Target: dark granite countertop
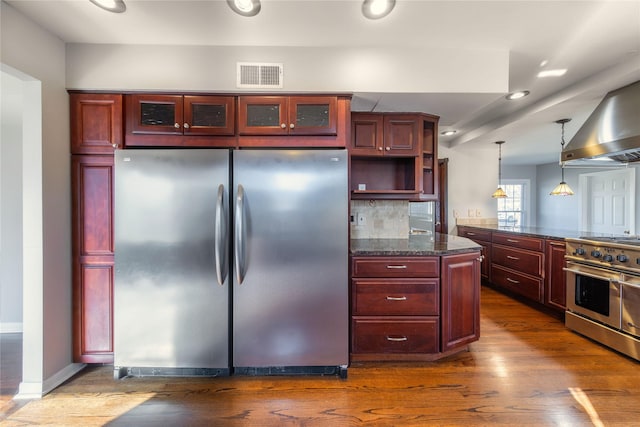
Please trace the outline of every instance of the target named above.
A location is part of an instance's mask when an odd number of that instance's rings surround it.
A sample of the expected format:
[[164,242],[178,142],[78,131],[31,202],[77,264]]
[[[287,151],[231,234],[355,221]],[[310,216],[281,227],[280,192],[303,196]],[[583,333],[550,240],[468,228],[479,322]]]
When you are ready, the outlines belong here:
[[548,239],[557,239],[562,240],[566,238],[578,238],[601,237],[623,237],[617,235],[601,233],[583,232],[572,230],[553,229],[544,227],[511,227],[492,225],[465,225],[461,224],[460,226],[503,232]]
[[405,239],[352,239],[350,253],[356,256],[435,256],[478,251],[482,248],[470,239],[453,235],[435,233],[435,236],[421,235],[411,235]]

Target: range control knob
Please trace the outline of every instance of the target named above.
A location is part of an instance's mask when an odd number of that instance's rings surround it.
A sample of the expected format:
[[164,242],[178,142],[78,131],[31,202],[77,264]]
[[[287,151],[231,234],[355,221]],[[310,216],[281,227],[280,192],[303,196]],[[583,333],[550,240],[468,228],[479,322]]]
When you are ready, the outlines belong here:
[[593,250],[591,253],[591,257],[592,256],[596,258],[600,258],[602,256],[601,252],[597,250]]
[[608,254],[603,256],[603,261],[608,262],[612,262],[614,258],[612,255]]
[[616,257],[617,261],[622,262],[627,262],[629,261],[628,257],[624,254],[618,254]]
[[577,255],[584,255],[586,254],[586,250],[583,248],[576,248],[575,253]]

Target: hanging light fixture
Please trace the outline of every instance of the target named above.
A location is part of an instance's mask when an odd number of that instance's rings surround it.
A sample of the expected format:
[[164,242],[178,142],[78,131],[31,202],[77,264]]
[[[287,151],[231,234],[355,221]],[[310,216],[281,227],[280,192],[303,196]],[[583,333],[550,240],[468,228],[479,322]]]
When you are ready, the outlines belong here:
[[501,184],[501,145],[505,143],[505,141],[496,141],[495,144],[498,144],[499,148],[499,170],[498,187],[494,193],[492,195],[493,198],[506,198],[507,196],[506,192],[502,189]]
[[[564,176],[564,162],[561,161],[561,181],[550,193],[550,195],[555,196],[570,196],[575,194],[565,181]],[[555,123],[561,124],[562,129],[561,144],[561,152],[563,149],[565,144],[564,135],[564,125],[572,119],[566,118],[555,121]]]

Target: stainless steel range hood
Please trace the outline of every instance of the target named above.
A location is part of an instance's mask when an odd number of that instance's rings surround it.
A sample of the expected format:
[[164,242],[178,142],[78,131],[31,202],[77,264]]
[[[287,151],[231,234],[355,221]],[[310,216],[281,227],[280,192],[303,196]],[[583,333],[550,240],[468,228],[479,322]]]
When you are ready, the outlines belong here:
[[561,161],[567,166],[593,166],[614,167],[640,161],[640,80],[625,87],[609,92],[600,103],[571,140],[561,154]]

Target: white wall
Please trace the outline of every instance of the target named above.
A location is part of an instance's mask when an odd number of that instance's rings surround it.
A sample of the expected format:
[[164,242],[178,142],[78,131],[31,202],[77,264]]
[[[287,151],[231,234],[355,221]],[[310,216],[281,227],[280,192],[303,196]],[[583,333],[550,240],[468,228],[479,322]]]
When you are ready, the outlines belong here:
[[22,113],[23,108],[22,93],[22,82],[17,78],[5,72],[0,72],[1,105],[0,176],[0,332],[22,332],[22,294],[23,290],[22,221]]
[[24,331],[23,380],[20,387],[20,394],[33,395],[44,394],[78,367],[72,364],[71,233],[69,130],[68,96],[65,86],[65,46],[63,42],[42,29],[6,3],[1,2],[1,40],[0,61],[3,66],[23,73],[25,108],[23,134],[23,182],[24,308]]
[[448,185],[449,233],[456,234],[455,227],[456,222],[455,215],[464,218],[470,217],[477,218],[476,212],[480,211],[480,218],[497,218],[497,203],[491,196],[497,187],[498,175],[498,154],[495,146],[492,142],[483,146],[472,148],[466,147],[462,150],[458,147],[448,148],[440,144],[438,158],[449,158],[448,173]]
[[[550,196],[549,192],[560,182],[561,173],[558,163],[542,165],[537,166],[538,186],[537,196],[538,202],[537,216],[538,220],[538,226],[557,229],[579,231],[581,212],[579,181],[580,174],[598,172],[598,169],[578,168],[565,168],[565,180],[574,191],[575,196]],[[636,197],[636,216],[635,221],[637,231],[640,227],[640,197]],[[636,189],[640,188],[640,164],[632,167],[636,168]]]

